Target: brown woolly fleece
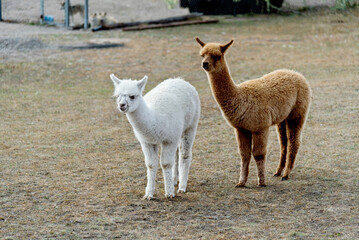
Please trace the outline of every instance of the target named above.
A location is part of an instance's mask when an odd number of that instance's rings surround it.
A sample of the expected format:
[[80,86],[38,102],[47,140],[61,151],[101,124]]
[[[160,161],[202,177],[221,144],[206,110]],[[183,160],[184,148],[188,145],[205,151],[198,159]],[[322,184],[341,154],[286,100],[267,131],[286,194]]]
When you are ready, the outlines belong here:
[[[294,161],[300,145],[301,139],[301,132],[308,114],[311,96],[311,90],[304,76],[297,72],[285,69],[277,70],[265,75],[260,78],[246,81],[238,85],[234,83],[230,74],[224,55],[226,51],[232,44],[233,40],[226,44],[212,43],[205,43],[196,37],[196,41],[201,45],[200,55],[203,57],[202,66],[206,72],[213,95],[229,125],[235,128],[237,140],[242,161],[240,178],[237,187],[243,187],[247,180],[249,172],[249,164],[252,153],[256,162],[258,171],[258,184],[265,187],[265,165],[269,127],[273,125],[277,126],[278,137],[281,148],[281,154],[279,164],[275,176],[282,176],[282,180],[287,180],[290,173],[294,166]],[[281,174],[284,168],[284,175]]]

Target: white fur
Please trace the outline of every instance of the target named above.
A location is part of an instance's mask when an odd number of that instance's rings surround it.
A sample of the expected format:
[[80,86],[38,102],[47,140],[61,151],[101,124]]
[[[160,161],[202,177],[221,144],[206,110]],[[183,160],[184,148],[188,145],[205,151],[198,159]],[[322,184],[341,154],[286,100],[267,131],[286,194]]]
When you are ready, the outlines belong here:
[[91,13],[91,26],[92,28],[96,28],[105,25],[109,25],[118,23],[118,22],[115,18],[111,16],[107,16],[107,12],[94,12],[96,13]]
[[[149,200],[153,198],[155,191],[155,180],[158,167],[158,146],[160,145],[162,149],[160,157],[160,162],[163,173],[165,186],[165,196],[171,198],[175,196],[174,191],[174,186],[179,178],[179,187],[178,192],[186,192],[189,170],[192,158],[192,148],[200,115],[200,102],[198,94],[194,87],[187,82],[179,78],[166,80],[150,91],[143,98],[142,93],[147,82],[147,76],[138,81],[126,80],[120,80],[112,74],[110,75],[115,87],[114,95],[117,99],[117,103],[119,111],[125,113],[129,121],[133,128],[135,135],[140,143],[145,157],[145,161],[147,168],[147,185],[144,198]],[[176,154],[177,148],[179,151],[179,160]]]
[[91,13],[91,28],[96,28],[101,26],[100,19],[97,13]]

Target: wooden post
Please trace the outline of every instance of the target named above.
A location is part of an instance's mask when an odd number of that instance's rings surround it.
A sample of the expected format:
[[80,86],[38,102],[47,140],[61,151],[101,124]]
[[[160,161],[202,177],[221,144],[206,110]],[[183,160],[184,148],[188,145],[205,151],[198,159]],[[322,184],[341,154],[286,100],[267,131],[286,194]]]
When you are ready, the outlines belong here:
[[144,25],[129,27],[122,28],[123,31],[135,31],[151,29],[165,28],[169,27],[173,27],[189,25],[198,24],[212,23],[216,23],[219,21],[216,19],[205,19],[203,20],[195,20],[185,21],[181,21],[170,23],[156,24]]

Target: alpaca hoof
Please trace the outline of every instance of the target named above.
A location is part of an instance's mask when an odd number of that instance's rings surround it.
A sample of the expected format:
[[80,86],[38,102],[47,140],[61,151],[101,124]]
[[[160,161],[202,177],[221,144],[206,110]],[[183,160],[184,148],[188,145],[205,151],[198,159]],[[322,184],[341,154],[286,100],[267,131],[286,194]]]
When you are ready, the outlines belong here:
[[276,173],[272,176],[279,177],[281,176],[281,173]]
[[182,189],[180,189],[179,188],[178,193],[185,193],[186,191]]
[[148,200],[149,201],[154,199],[153,195],[146,195],[141,199],[146,200]]
[[164,196],[168,199],[173,199],[175,196],[175,194],[167,194]]
[[237,185],[234,187],[239,188],[245,187],[245,183],[237,183],[239,184],[235,184]]
[[287,181],[288,180],[288,176],[284,176],[286,177],[282,177],[281,180],[282,181]]
[[258,184],[259,187],[266,187],[267,185],[263,183],[264,184]]

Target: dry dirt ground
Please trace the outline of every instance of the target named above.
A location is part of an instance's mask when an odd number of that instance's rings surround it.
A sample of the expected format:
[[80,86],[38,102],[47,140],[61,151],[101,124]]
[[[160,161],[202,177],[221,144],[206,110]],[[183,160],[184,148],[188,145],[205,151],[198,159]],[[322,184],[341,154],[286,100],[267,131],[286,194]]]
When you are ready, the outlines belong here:
[[[359,169],[359,103],[359,8],[343,12],[328,11],[286,16],[222,17],[219,24],[202,25],[138,32],[109,31],[92,33],[88,31],[72,32],[51,28],[41,29],[37,26],[7,25],[0,23],[0,27],[23,32],[37,49],[29,49],[27,43],[19,44],[2,41],[0,73],[0,239],[246,239],[358,239],[359,185],[358,179]],[[206,76],[200,66],[199,48],[194,38],[197,34],[204,41],[226,42],[234,37],[235,43],[226,56],[234,81],[239,82],[258,77],[274,69],[285,68],[296,69],[306,76],[313,90],[313,98],[308,120],[303,133],[303,142],[290,180],[283,182],[273,176],[279,157],[279,147],[274,129],[270,133],[267,166],[267,188],[257,187],[255,162],[251,161],[249,181],[246,188],[236,189],[240,163],[233,131],[224,121],[210,91]],[[138,79],[146,75],[150,76],[146,92],[167,77],[181,76],[196,87],[201,98],[202,112],[193,152],[194,157],[189,178],[188,192],[170,200],[164,198],[162,173],[158,172],[156,201],[142,201],[146,182],[145,166],[141,149],[125,117],[117,112],[115,101],[111,98],[113,85],[109,77],[111,72],[120,77]],[[60,50],[56,46],[86,43],[89,39],[127,39],[125,46],[120,48],[89,50]]]

